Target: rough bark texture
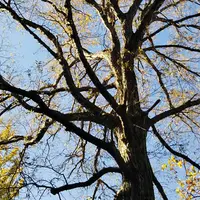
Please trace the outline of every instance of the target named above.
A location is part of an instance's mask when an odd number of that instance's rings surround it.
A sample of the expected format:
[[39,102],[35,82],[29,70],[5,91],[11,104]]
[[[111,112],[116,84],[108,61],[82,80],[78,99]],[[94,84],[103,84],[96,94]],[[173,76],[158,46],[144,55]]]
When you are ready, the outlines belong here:
[[123,125],[127,127],[133,127],[128,129],[124,128],[118,130],[119,141],[118,139],[118,146],[120,153],[128,167],[128,172],[123,174],[123,182],[120,190],[116,196],[115,200],[154,200],[154,195],[152,177],[152,173],[151,168],[147,154],[146,147],[146,132],[145,120],[145,116],[140,120],[144,123],[138,123],[134,124],[131,120],[129,125],[125,124]]

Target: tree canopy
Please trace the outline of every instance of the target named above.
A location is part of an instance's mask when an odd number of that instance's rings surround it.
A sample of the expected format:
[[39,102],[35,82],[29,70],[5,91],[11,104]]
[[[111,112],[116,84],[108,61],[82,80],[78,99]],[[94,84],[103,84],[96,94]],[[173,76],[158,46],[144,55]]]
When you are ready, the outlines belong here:
[[[18,29],[22,37],[31,36],[31,40],[39,45],[36,58],[32,60],[9,50],[5,43],[2,30],[0,64],[0,114],[1,118],[0,153],[0,198],[7,200],[20,198],[33,199],[95,199],[135,200],[174,199],[196,199],[200,197],[200,167],[199,163],[200,119],[200,59],[199,55],[200,51],[199,35],[200,25],[200,4],[198,0],[65,0],[39,0],[35,1],[11,0],[0,0],[0,17],[5,22],[4,30],[11,31]],[[26,51],[31,52],[32,48],[30,44],[26,43]],[[16,59],[24,60],[24,64],[20,66]]]

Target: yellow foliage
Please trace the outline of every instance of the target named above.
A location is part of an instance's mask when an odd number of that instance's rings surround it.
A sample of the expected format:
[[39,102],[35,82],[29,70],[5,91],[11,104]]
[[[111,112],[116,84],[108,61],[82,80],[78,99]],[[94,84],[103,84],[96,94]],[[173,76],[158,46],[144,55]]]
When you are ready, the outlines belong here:
[[[0,199],[3,200],[11,200],[18,195],[19,189],[23,184],[23,179],[19,179],[19,174],[21,170],[20,166],[19,149],[18,147],[13,147],[6,145],[1,145],[0,148]],[[12,131],[10,122],[1,132],[0,137],[0,141],[7,140],[14,135],[14,131]]]
[[167,164],[163,164],[161,167],[162,170],[165,170],[167,168]]
[[185,162],[186,161],[177,159],[173,156],[172,156],[168,159],[168,163],[166,164],[162,164],[161,169],[164,170],[168,168],[169,168],[169,170],[177,172],[177,168],[183,168],[183,165],[186,171],[186,176],[185,180],[177,180],[179,187],[176,188],[176,193],[179,195],[180,199],[181,200],[189,200],[194,199],[193,196],[195,196],[199,195],[200,191],[200,171],[196,170],[194,166],[189,166],[191,167],[187,168],[186,169]]

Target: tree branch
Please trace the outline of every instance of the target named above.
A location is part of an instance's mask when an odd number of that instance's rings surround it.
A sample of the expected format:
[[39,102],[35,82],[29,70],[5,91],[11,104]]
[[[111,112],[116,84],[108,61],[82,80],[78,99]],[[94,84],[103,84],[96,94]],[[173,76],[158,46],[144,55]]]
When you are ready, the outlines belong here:
[[20,141],[24,140],[24,136],[16,135],[15,136],[11,136],[13,137],[6,139],[8,140],[4,140],[0,141],[0,145],[5,145],[18,142],[19,141]]
[[[31,27],[36,29],[39,25],[35,23],[30,23],[30,21],[20,17],[14,10],[9,7],[5,6],[4,4],[0,2],[0,7],[6,10],[10,13],[13,18],[14,19],[23,26],[23,28],[33,36],[37,41],[39,43],[54,57],[56,58],[58,57],[57,53],[52,50],[39,36],[38,38],[38,35],[33,32],[27,25],[31,26]],[[49,32],[45,29],[46,30],[45,32],[43,27],[44,34],[45,33]],[[46,35],[51,37],[51,34]],[[53,41],[53,38],[49,39],[52,41]],[[29,24],[26,24],[27,23]]]
[[110,0],[111,4],[114,9],[116,13],[118,18],[122,21],[124,19],[125,15],[124,14],[120,9],[118,5],[118,1],[116,0]]
[[81,113],[69,113],[65,114],[66,120],[71,121],[89,121],[94,122],[98,124],[100,124],[108,128],[112,129],[116,127],[117,127],[120,122],[118,118],[110,114],[106,114],[106,113],[102,115],[96,116],[93,115],[89,112],[85,112]]
[[168,200],[168,199],[162,186],[154,174],[153,172],[152,174],[153,178],[153,182],[157,188],[159,192],[163,199],[164,200]]
[[[57,38],[48,30],[42,26],[24,18],[22,18],[13,10],[9,7],[6,7],[4,4],[0,3],[0,4],[4,9],[8,10],[15,20],[19,22],[40,44],[45,48],[46,48],[49,53],[56,59],[57,59],[63,68],[63,73],[66,80],[68,86],[69,86],[71,93],[78,102],[89,110],[94,113],[101,113],[102,111],[101,109],[96,106],[88,100],[79,92],[74,83],[70,70],[70,66],[66,60],[63,56],[62,48],[61,47],[59,43]],[[57,53],[52,50],[49,46],[47,46],[45,42],[40,39],[28,26],[32,27],[32,28],[41,30],[48,39],[53,42],[57,50]]]
[[[152,19],[155,14],[156,11],[161,7],[165,0],[156,0],[150,5],[148,10],[144,16],[140,25],[136,31],[136,32],[132,34],[130,41],[129,48],[131,51],[137,51],[138,47],[139,47],[145,32],[145,30],[150,23]],[[136,52],[132,52],[134,53]]]
[[[44,94],[49,95],[47,96],[53,95],[60,92],[70,92],[70,89],[69,88],[61,87],[62,88],[58,88],[51,90],[44,90],[44,88],[43,88],[39,90],[35,91],[39,94]],[[76,89],[80,92],[88,91],[97,92],[98,92],[98,89],[95,87],[88,86],[84,86]],[[107,89],[111,89],[116,88],[116,87],[114,83],[112,83],[108,85],[105,85],[106,90]],[[46,87],[45,88],[46,89],[51,87],[54,88],[54,85],[50,85]]]
[[[142,39],[143,42],[149,38],[150,37],[152,37],[156,35],[170,26],[174,25],[187,20],[190,19],[195,18],[200,16],[200,13],[198,13],[196,14],[187,16],[182,18],[178,20],[175,20],[175,21],[168,19],[170,20],[164,20],[168,23],[154,32],[152,33],[148,36]],[[187,25],[186,25],[183,27],[187,27]],[[178,26],[180,26],[179,24]]]
[[145,51],[154,50],[152,49],[159,48],[178,48],[183,49],[194,52],[200,52],[200,50],[198,49],[193,48],[181,45],[154,45],[153,47],[149,47],[142,49]]
[[86,181],[85,182],[81,182],[72,184],[65,185],[60,187],[55,188],[51,188],[51,193],[54,195],[58,194],[58,193],[63,191],[65,190],[69,190],[80,187],[85,187],[89,186],[99,179],[99,178],[108,173],[121,173],[120,169],[115,167],[111,167],[107,168],[103,168],[103,169],[96,173]]
[[192,101],[190,100],[186,102],[180,106],[171,109],[163,112],[163,113],[157,115],[151,119],[151,123],[154,124],[161,120],[162,120],[172,115],[174,115],[180,113],[186,109],[200,104],[200,99],[196,99],[198,100],[194,100]]
[[77,48],[80,59],[82,62],[85,68],[88,75],[94,84],[99,90],[104,97],[110,104],[112,108],[116,111],[118,109],[118,105],[113,97],[106,89],[101,83],[93,70],[84,55],[83,50],[78,33],[76,29],[76,27],[74,23],[72,14],[70,0],[66,0],[68,1],[65,1],[65,7],[68,11],[67,18],[67,20],[72,30],[72,33],[71,38],[73,38]]
[[159,104],[161,100],[159,99],[157,100],[156,101],[147,111],[144,112],[148,114],[150,112]]
[[[120,53],[120,41],[117,32],[115,28],[115,25],[113,21],[115,19],[113,19],[110,21],[108,20],[109,16],[111,18],[113,18],[113,11],[110,8],[110,6],[108,2],[105,8],[104,8],[100,6],[95,1],[91,0],[87,0],[85,1],[96,9],[109,32],[110,32],[112,40],[112,48],[108,50],[107,50],[102,54],[101,52],[101,55],[107,59],[115,77],[119,85],[122,85],[122,81],[121,76],[122,73],[120,63],[121,56]],[[113,2],[114,9],[117,9],[118,4],[117,3],[115,0],[110,3],[112,4]],[[106,57],[104,56],[106,52]]]
[[127,13],[126,14],[127,18],[131,18],[131,22],[132,21],[136,14],[138,10],[138,8],[140,5],[142,1],[143,0],[134,0]]
[[10,85],[8,82],[6,82],[4,78],[0,75],[0,89],[3,90],[8,91],[15,94],[20,95],[24,97],[28,97],[29,98],[39,105],[40,108],[46,109],[48,108],[46,104],[45,104],[41,98],[36,92],[31,90],[29,91],[24,90]]
[[188,68],[183,64],[168,56],[160,52],[155,49],[154,48],[154,52],[156,52],[156,53],[164,58],[165,58],[174,64],[175,64],[176,67],[180,67],[189,72],[199,77],[200,77],[200,73],[194,71]]
[[192,160],[187,156],[172,149],[161,136],[158,132],[155,126],[153,124],[152,126],[153,132],[155,135],[159,140],[164,147],[170,152],[176,156],[180,157],[186,161],[188,162],[195,167],[200,170],[200,165],[195,162]]
[[147,62],[153,69],[155,71],[158,78],[158,81],[164,93],[165,94],[168,101],[170,107],[173,107],[169,93],[164,83],[162,78],[162,74],[157,68],[152,61],[146,54],[147,53],[143,53],[144,57],[146,58]]
[[39,142],[40,140],[41,142],[41,140],[44,136],[48,129],[54,122],[52,119],[52,121],[46,120],[43,128],[41,128],[41,129],[35,137],[30,140],[29,140],[26,142],[25,143],[26,146],[33,145]]

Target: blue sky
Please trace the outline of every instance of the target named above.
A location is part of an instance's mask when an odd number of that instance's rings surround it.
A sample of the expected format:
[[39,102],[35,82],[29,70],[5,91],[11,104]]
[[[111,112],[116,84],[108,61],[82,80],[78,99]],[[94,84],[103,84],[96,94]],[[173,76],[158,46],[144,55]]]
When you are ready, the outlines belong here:
[[[5,44],[9,43],[9,45],[6,49],[8,54],[6,55],[10,55],[14,54],[14,61],[16,61],[12,64],[12,59],[7,61],[7,63],[12,65],[13,68],[20,70],[18,71],[24,73],[28,70],[33,66],[35,65],[36,61],[45,61],[49,58],[49,54],[33,39],[34,38],[24,31],[20,30],[17,24],[7,24],[7,22],[9,22],[4,19],[0,21],[0,41],[3,40]],[[158,41],[162,41],[161,44],[163,44],[166,40],[167,42],[168,35],[167,37],[166,31],[165,33],[161,33]],[[159,170],[159,168],[162,163],[162,162],[166,162],[166,158],[162,160],[154,160],[153,163]],[[68,196],[68,192],[65,192],[65,197],[70,200],[72,196]],[[51,196],[51,200],[57,200],[60,199],[56,196]],[[80,191],[77,189],[72,192],[72,194],[76,194]],[[48,195],[47,197],[43,197],[42,200],[47,200],[49,199]],[[171,195],[170,200],[174,200],[178,198],[176,197],[172,197]],[[162,175],[164,176],[168,173],[164,174]],[[161,181],[163,179],[159,177]],[[1,74],[1,70],[0,68],[0,72]],[[80,195],[82,194],[77,194]]]

